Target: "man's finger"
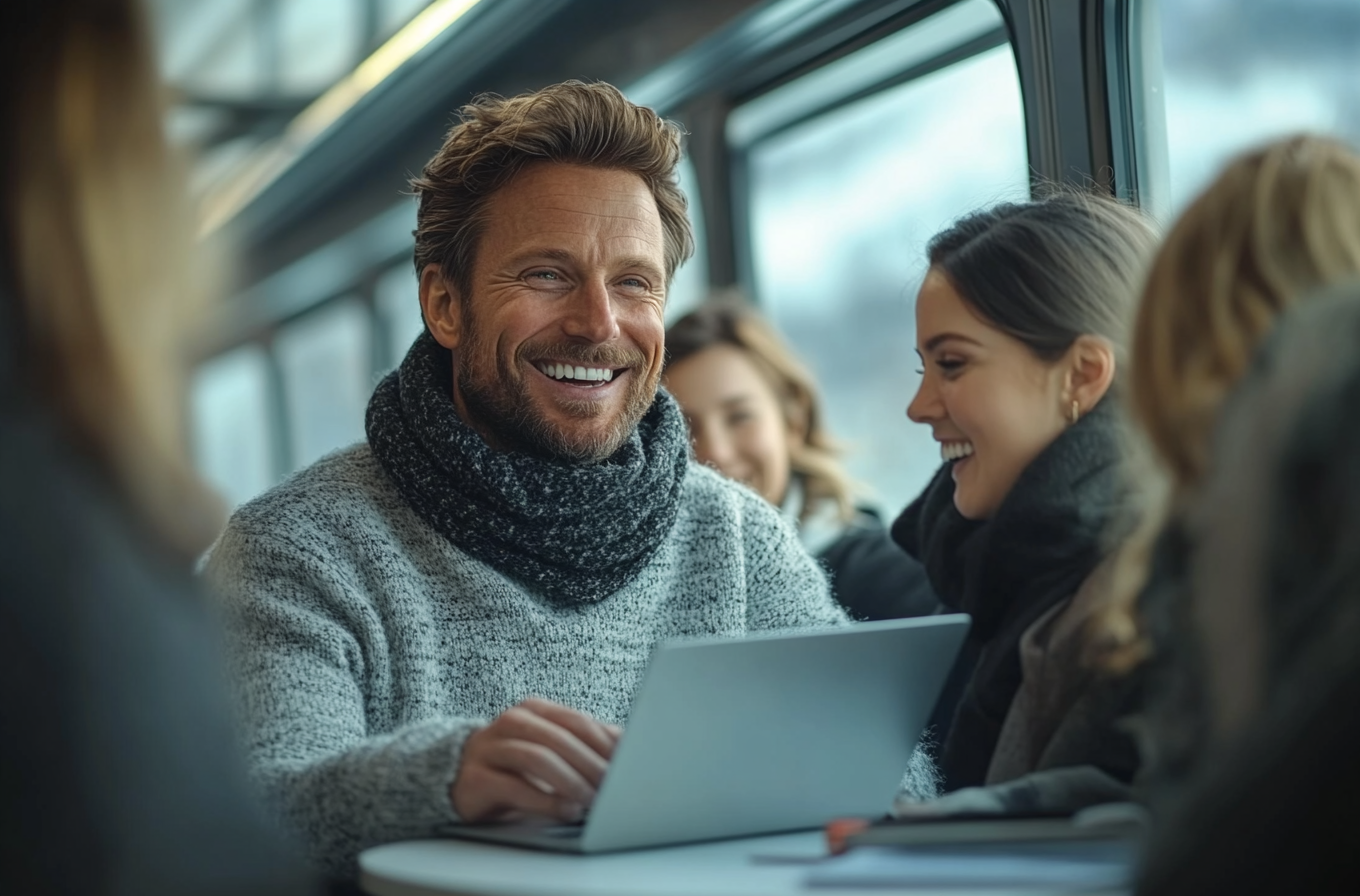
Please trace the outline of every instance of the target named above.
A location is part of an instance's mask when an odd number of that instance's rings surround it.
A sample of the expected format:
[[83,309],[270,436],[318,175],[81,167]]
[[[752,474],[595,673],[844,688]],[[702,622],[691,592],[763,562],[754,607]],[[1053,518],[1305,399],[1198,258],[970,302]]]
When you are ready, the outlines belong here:
[[[506,740],[500,742],[496,751],[487,757],[487,764],[496,770],[514,774],[522,779],[527,775],[548,786],[556,796],[581,805],[589,805],[595,797],[595,786],[561,756],[548,747],[541,744],[520,740]],[[525,780],[532,787],[532,781]]]
[[507,711],[493,723],[497,739],[525,741],[543,746],[562,758],[593,786],[599,786],[607,769],[607,759],[601,752],[586,744],[571,731],[546,717],[517,706]]
[[465,821],[480,822],[508,820],[524,816],[553,818],[568,822],[580,821],[584,813],[584,805],[542,791],[517,774],[484,768],[484,773],[480,776],[476,807]]
[[572,733],[579,740],[603,758],[611,758],[618,737],[612,734],[609,726],[582,712],[545,700],[534,700],[531,706],[528,700],[523,705],[528,709]]

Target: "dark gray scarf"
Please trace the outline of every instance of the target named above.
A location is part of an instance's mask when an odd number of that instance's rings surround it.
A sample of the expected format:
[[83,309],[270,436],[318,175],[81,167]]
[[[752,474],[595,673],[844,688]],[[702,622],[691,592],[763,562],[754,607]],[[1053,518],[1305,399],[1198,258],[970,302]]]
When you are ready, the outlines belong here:
[[955,674],[963,675],[967,662],[974,664],[940,751],[939,764],[949,790],[983,784],[1006,715],[1022,680],[1019,645],[1022,634],[1057,603],[1071,597],[1104,556],[1111,530],[1124,517],[1126,494],[1121,480],[1123,434],[1114,401],[1107,399],[1058,436],[1021,474],[991,521],[966,520],[955,508],[951,465],[946,463],[923,492],[893,524],[891,532],[897,544],[924,564],[932,586],[945,608],[970,614],[974,622]]
[[575,606],[603,600],[631,581],[654,556],[675,522],[688,458],[688,438],[683,418],[674,400],[662,390],[629,439],[609,458],[593,465],[493,450],[459,416],[452,401],[451,356],[426,332],[419,337],[400,366],[378,385],[368,406],[365,429],[375,457],[419,516],[461,549],[559,606]]

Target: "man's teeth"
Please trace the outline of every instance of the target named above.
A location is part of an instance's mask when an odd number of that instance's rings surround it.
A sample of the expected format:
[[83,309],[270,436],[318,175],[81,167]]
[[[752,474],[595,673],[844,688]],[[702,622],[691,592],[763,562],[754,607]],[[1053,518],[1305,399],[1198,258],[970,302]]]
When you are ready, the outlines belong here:
[[559,363],[541,362],[536,364],[537,368],[546,375],[555,379],[592,382],[608,382],[612,380],[614,373],[612,368],[600,368],[566,365]]
[[952,461],[961,459],[970,456],[974,453],[974,449],[971,443],[967,442],[941,442],[941,451],[942,459],[946,461]]

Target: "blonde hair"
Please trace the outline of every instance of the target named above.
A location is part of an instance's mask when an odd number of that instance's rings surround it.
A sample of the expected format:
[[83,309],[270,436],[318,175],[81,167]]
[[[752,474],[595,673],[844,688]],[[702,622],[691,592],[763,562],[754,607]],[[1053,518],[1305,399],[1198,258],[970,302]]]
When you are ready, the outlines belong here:
[[428,264],[437,264],[464,293],[469,289],[478,239],[484,227],[484,213],[491,196],[528,165],[537,162],[554,162],[628,171],[644,179],[657,204],[665,239],[664,251],[667,283],[695,248],[685,198],[678,184],[677,166],[681,157],[681,128],[632,102],[611,84],[568,81],[508,99],[492,94],[481,95],[460,110],[460,120],[449,132],[443,145],[411,185],[419,200],[415,238],[414,264],[418,277]]
[[1294,136],[1238,157],[1181,215],[1152,264],[1134,322],[1129,393],[1132,417],[1145,435],[1164,490],[1120,555],[1112,609],[1103,623],[1112,642],[1123,645],[1121,665],[1134,664],[1147,648],[1140,643],[1134,605],[1146,579],[1152,544],[1169,515],[1179,508],[1205,475],[1220,404],[1247,369],[1256,350],[1283,311],[1318,288],[1360,275],[1360,155],[1339,141],[1319,136]]
[[715,346],[728,345],[742,351],[776,394],[787,429],[800,437],[790,440],[790,469],[802,479],[806,495],[799,522],[805,522],[821,500],[834,501],[841,519],[849,520],[855,513],[855,486],[841,464],[839,448],[824,425],[815,380],[777,331],[738,295],[730,291],[713,295],[706,303],[675,322],[666,332],[666,368]]
[[85,454],[93,459],[166,545],[192,554],[208,544],[219,520],[218,507],[193,472],[186,456],[182,423],[185,327],[204,277],[196,262],[193,221],[184,205],[177,164],[164,139],[161,99],[147,27],[139,5],[128,0],[51,0],[24,4],[21,24],[11,23],[0,43],[8,60],[3,88],[5,125],[3,225],[17,320],[20,374]]

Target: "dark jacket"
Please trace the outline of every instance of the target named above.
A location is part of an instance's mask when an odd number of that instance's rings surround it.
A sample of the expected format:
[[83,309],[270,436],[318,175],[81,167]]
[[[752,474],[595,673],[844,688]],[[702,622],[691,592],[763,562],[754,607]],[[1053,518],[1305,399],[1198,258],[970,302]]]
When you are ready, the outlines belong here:
[[862,509],[840,536],[816,555],[828,571],[834,595],[854,619],[880,620],[930,615],[940,608],[922,564],[904,551],[893,541],[877,515]]
[[[948,692],[935,716],[944,734],[938,760],[947,791],[985,784],[1002,730],[1022,682],[1021,639],[1038,621],[1072,598],[1105,555],[1113,523],[1122,518],[1121,437],[1112,402],[1103,402],[1079,422],[1066,430],[1024,470],[992,520],[978,522],[964,519],[953,505],[954,486],[949,465],[943,467],[920,497],[893,523],[893,538],[924,564],[937,596],[948,609],[969,613],[974,623],[952,681],[958,699],[951,708]],[[1137,701],[1123,683],[1096,679],[1078,696],[1099,714],[1098,724],[1066,722],[1069,741],[1036,750],[1036,757],[1049,749],[1050,762],[1093,765],[1123,782],[1130,780],[1138,765],[1132,738],[1110,722]],[[1075,703],[1063,702],[1058,713],[1074,712]],[[1060,717],[1049,726],[1056,731],[1065,724]],[[1118,693],[1102,693],[1108,683]]]
[[1166,522],[1151,552],[1146,583],[1138,599],[1138,618],[1151,649],[1140,668],[1145,682],[1146,703],[1140,721],[1141,799],[1156,807],[1179,792],[1193,774],[1210,734],[1202,646],[1191,635],[1195,626],[1189,580],[1193,549],[1184,517],[1178,513]]
[[849,519],[844,518],[836,501],[824,498],[809,504],[804,479],[796,473],[790,478],[780,510],[785,519],[796,527],[803,547],[822,564],[828,575],[834,596],[853,618],[859,620],[880,620],[928,615],[940,609],[921,563],[901,549],[890,537],[878,514],[870,508],[858,507]]
[[235,745],[235,732],[212,660],[215,648],[212,630],[189,575],[188,563],[161,553],[99,472],[18,389],[12,355],[0,353],[0,667],[0,893],[176,895],[301,893],[313,889],[255,810]]
[[1150,694],[1148,742],[1157,760],[1149,770],[1155,826],[1138,892],[1145,894],[1360,893],[1360,820],[1360,764],[1354,760],[1360,733],[1360,406],[1360,284],[1326,297],[1310,299],[1287,312],[1221,415],[1207,481],[1188,501],[1164,548],[1168,562],[1144,601],[1157,673]]
[[[1057,603],[1022,635],[1020,646],[1022,681],[1006,717],[987,774],[988,785],[1002,784],[1042,770],[1092,766],[1115,778],[1096,802],[1128,798],[1127,785],[1140,766],[1133,738],[1126,731],[1129,716],[1140,708],[1143,680],[1141,668],[1120,676],[1103,670],[1099,653],[1093,649],[1101,616],[1108,606],[1114,563],[1108,560],[1089,575],[1072,598]],[[1055,802],[1044,806],[1034,805],[1027,808],[1078,809],[1084,805]]]

